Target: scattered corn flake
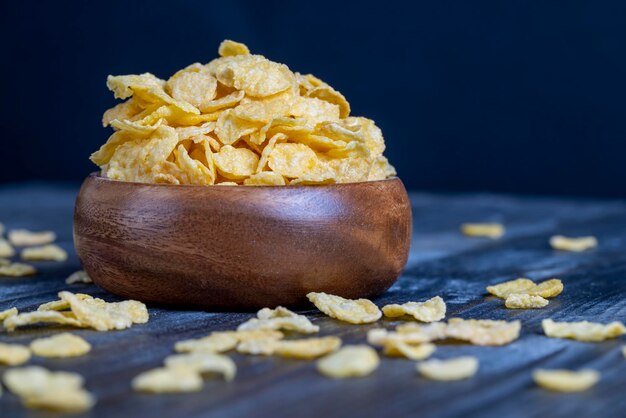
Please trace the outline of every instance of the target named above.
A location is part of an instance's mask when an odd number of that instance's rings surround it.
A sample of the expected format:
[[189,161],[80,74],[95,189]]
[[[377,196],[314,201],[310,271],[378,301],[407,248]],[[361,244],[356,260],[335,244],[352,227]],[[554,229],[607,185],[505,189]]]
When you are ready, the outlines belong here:
[[36,268],[28,264],[20,263],[11,263],[7,265],[0,265],[0,276],[19,277],[27,276],[36,274]]
[[367,334],[368,343],[378,346],[392,345],[398,343],[402,343],[412,345],[425,343],[446,338],[446,324],[442,322],[436,322],[425,325],[413,323],[402,324],[397,327],[395,332],[390,331],[381,328],[369,330]]
[[541,296],[534,296],[526,294],[517,294],[513,293],[508,295],[505,301],[505,306],[510,309],[527,309],[542,308],[548,305],[549,301]]
[[73,273],[69,276],[67,277],[65,282],[69,285],[74,284],[81,283],[86,284],[93,283],[92,279],[89,276],[85,271],[81,270],[80,270]]
[[8,234],[9,241],[16,246],[33,246],[49,244],[56,240],[56,235],[54,232],[50,231],[33,232],[28,230],[22,229],[18,229],[14,230],[11,230]]
[[442,360],[434,359],[418,363],[416,367],[421,375],[429,379],[443,381],[451,381],[469,378],[475,375],[479,367],[479,362],[477,358],[470,356],[462,356],[450,359]]
[[520,278],[513,280],[486,287],[486,289],[489,293],[505,300],[510,294],[524,294],[532,296],[539,296],[543,298],[549,298],[557,296],[562,292],[564,287],[562,281],[558,279],[550,279],[537,284],[531,280],[526,278]]
[[237,352],[241,354],[258,355],[264,355],[268,356],[273,354],[276,349],[278,340],[269,338],[267,339],[253,339],[240,342],[237,346]]
[[12,256],[16,254],[14,249],[8,241],[2,238],[0,238],[0,257],[8,258]]
[[455,339],[467,341],[473,344],[478,345],[498,346],[510,343],[518,338],[521,328],[521,322],[518,320],[509,322],[501,320],[479,320],[471,319],[467,320],[459,318],[451,318],[448,322],[445,332],[447,337]]
[[445,317],[446,309],[446,305],[442,298],[438,296],[436,296],[424,302],[407,302],[401,305],[397,304],[393,304],[387,305],[382,308],[383,314],[388,317],[398,317],[406,315],[409,315],[422,322],[436,322],[441,320]]
[[215,373],[222,375],[226,381],[230,381],[235,377],[236,371],[236,365],[232,359],[224,355],[204,351],[202,352],[194,352],[186,354],[179,354],[168,356],[165,360],[165,366],[168,368],[189,368],[200,374]]
[[18,310],[16,307],[12,307],[12,308],[2,311],[0,311],[0,321],[2,321],[6,319],[7,318],[14,316],[18,314]]
[[0,364],[12,366],[20,365],[25,363],[31,358],[31,353],[28,347],[22,345],[14,344],[10,344],[0,343]]
[[61,299],[67,301],[70,305],[71,310],[76,316],[83,326],[90,327],[100,331],[106,331],[114,329],[123,329],[128,328],[133,324],[142,324],[148,322],[149,316],[146,306],[143,303],[133,300],[109,303],[97,298],[93,298],[83,299],[70,292],[63,291],[58,293]]
[[579,341],[596,342],[618,337],[626,333],[626,328],[622,322],[616,321],[606,324],[597,323],[585,321],[575,322],[556,322],[550,319],[544,319],[542,322],[542,327],[546,336],[556,338],[565,338],[574,339]]
[[386,356],[403,357],[413,360],[422,360],[431,356],[436,349],[436,345],[429,343],[413,344],[408,344],[399,340],[391,340],[383,345],[383,351]]
[[564,251],[581,252],[598,246],[598,242],[596,238],[592,236],[578,237],[575,238],[571,237],[566,237],[561,235],[557,235],[551,237],[549,241],[552,248],[558,250]]
[[538,385],[546,389],[559,392],[579,392],[587,390],[596,384],[600,380],[600,375],[597,371],[590,369],[584,369],[577,371],[573,371],[561,369],[555,369],[551,370],[543,369],[537,369],[532,372],[533,379]]
[[44,246],[25,248],[21,253],[21,257],[23,260],[34,261],[63,261],[67,260],[67,252],[60,247],[54,244],[50,244]]
[[[41,304],[37,309],[39,311],[61,311],[70,309],[70,303],[65,300],[56,300]],[[82,300],[88,299],[92,299],[93,297],[89,295],[81,293],[76,293],[75,296]]]
[[210,352],[219,353],[231,350],[236,346],[239,341],[234,332],[214,332],[205,337],[197,339],[192,339],[180,341],[175,344],[175,352]]
[[82,327],[83,325],[72,312],[44,311],[36,311],[32,312],[22,313],[9,317],[4,320],[3,325],[6,330],[10,332],[15,330],[18,327],[40,323],[54,323],[64,325],[69,325],[78,327]]
[[464,235],[468,236],[479,237],[487,237],[493,239],[497,239],[503,236],[505,232],[505,229],[503,225],[498,223],[465,223],[461,225],[461,231]]
[[379,365],[380,360],[376,351],[371,347],[364,345],[352,345],[345,346],[337,351],[317,361],[317,368],[319,372],[326,376],[333,378],[348,378],[366,376],[372,373]]
[[272,354],[279,355],[277,356],[299,359],[314,359],[328,354],[335,351],[341,346],[342,342],[340,338],[333,336],[329,336],[325,337],[300,339],[296,340],[276,340],[276,346]]
[[91,349],[91,345],[81,337],[70,333],[62,333],[51,337],[36,339],[31,342],[30,349],[35,355],[43,357],[58,358],[75,357],[87,354]]
[[3,376],[3,382],[11,392],[20,397],[23,403],[28,407],[46,409],[60,412],[75,413],[90,409],[95,403],[93,396],[83,389],[83,378],[76,373],[64,372],[52,372],[40,366],[30,366],[26,367],[9,369]]
[[342,297],[319,292],[309,292],[306,297],[321,311],[332,318],[355,324],[371,323],[376,321],[381,318],[382,313],[378,307],[372,302],[366,299],[358,299],[354,300],[346,299]]
[[299,315],[286,308],[280,306],[275,309],[263,308],[257,314],[257,318],[253,318],[239,325],[237,331],[262,330],[279,330],[292,331],[309,334],[314,333],[319,331],[319,326],[313,325],[307,317]]
[[133,389],[138,392],[159,393],[170,393],[193,392],[201,390],[203,385],[202,376],[195,370],[188,367],[163,367],[149,370],[140,374],[133,379],[131,384]]

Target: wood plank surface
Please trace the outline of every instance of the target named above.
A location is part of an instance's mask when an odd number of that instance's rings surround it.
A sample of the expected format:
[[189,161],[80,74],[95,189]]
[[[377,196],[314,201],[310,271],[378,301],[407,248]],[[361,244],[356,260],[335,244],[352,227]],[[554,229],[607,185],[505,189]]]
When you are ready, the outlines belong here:
[[[374,301],[380,306],[388,303],[421,300],[440,294],[448,304],[448,317],[522,320],[522,338],[505,347],[479,347],[466,344],[440,344],[433,357],[446,358],[469,354],[480,358],[480,369],[476,377],[465,381],[443,383],[426,380],[417,375],[413,361],[383,357],[380,368],[370,377],[348,380],[330,380],[317,373],[313,362],[232,354],[239,368],[235,381],[207,380],[201,393],[174,395],[137,395],[130,390],[130,380],[138,373],[161,364],[177,340],[203,336],[214,330],[230,330],[254,314],[249,312],[183,311],[150,306],[150,323],[115,332],[73,331],[93,343],[92,353],[81,358],[53,360],[35,357],[30,361],[53,369],[75,371],[85,376],[87,388],[98,398],[97,406],[84,417],[349,417],[417,416],[424,417],[547,417],[617,417],[626,415],[626,360],[620,352],[624,338],[596,344],[548,338],[541,333],[541,319],[601,321],[626,320],[626,202],[521,197],[498,195],[447,195],[411,194],[414,220],[413,244],[406,271],[390,290]],[[0,219],[8,228],[51,229],[58,233],[58,243],[71,253],[67,263],[36,262],[40,275],[21,279],[0,278],[0,310],[15,306],[24,311],[35,309],[38,304],[55,299],[57,292],[64,289],[86,293],[111,301],[118,299],[92,285],[65,285],[65,278],[80,267],[72,247],[72,210],[77,188],[69,185],[32,184],[0,187]],[[506,310],[501,300],[485,296],[485,285],[522,276],[534,279],[561,277],[566,291],[541,310]],[[532,382],[530,372],[534,368],[595,368],[603,374],[600,383],[588,392],[563,395],[539,389]],[[339,335],[345,344],[365,342],[366,330],[378,326],[392,327],[399,321],[383,320],[374,325],[348,325],[326,317],[312,309],[300,311],[321,327],[320,335]],[[596,235],[600,247],[580,254],[554,251],[548,245],[550,235]],[[471,221],[497,221],[506,224],[507,234],[500,240],[463,237],[458,233],[458,224]],[[16,397],[6,391],[0,401],[0,417],[47,417],[52,415],[23,408]],[[8,334],[0,331],[0,342],[28,343],[34,338],[56,334],[63,327],[35,327]]]

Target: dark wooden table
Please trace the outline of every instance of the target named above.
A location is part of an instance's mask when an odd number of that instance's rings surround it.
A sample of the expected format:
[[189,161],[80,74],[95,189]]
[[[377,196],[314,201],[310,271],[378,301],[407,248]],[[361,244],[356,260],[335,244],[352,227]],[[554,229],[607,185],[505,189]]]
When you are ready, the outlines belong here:
[[[253,314],[170,310],[151,306],[149,323],[118,332],[74,331],[91,342],[94,350],[87,356],[72,359],[52,360],[34,357],[31,363],[43,365],[51,369],[76,371],[86,378],[86,386],[99,400],[94,410],[81,416],[92,417],[340,417],[469,416],[506,417],[626,417],[626,361],[620,351],[624,338],[595,344],[543,337],[540,319],[609,321],[626,319],[626,202],[600,201],[484,195],[444,195],[412,194],[414,225],[413,249],[405,273],[389,291],[374,301],[379,305],[442,296],[448,304],[448,317],[522,320],[522,338],[505,347],[480,347],[462,344],[443,344],[433,356],[441,359],[466,354],[478,356],[481,363],[477,377],[464,381],[445,383],[429,381],[417,376],[413,361],[383,358],[380,368],[369,378],[334,381],[318,375],[313,362],[233,355],[239,369],[236,379],[230,383],[209,379],[200,393],[173,395],[144,395],[131,392],[130,381],[137,373],[159,365],[177,340],[207,335],[212,330],[231,330]],[[58,243],[71,253],[67,263],[36,263],[41,273],[37,277],[20,279],[0,278],[0,310],[15,306],[26,311],[55,298],[57,292],[64,289],[91,294],[112,301],[117,299],[93,285],[65,285],[64,278],[80,267],[72,248],[72,211],[76,186],[30,185],[0,187],[0,219],[8,228],[53,229],[59,234]],[[542,310],[506,310],[500,300],[485,295],[485,285],[522,276],[540,280],[557,276],[564,281],[565,291]],[[554,394],[538,388],[532,382],[530,372],[534,368],[593,368],[602,372],[602,380],[590,391],[578,394]],[[378,325],[349,325],[332,320],[313,310],[302,311],[321,327],[321,335],[340,335],[346,343],[363,343],[367,330],[374,326],[391,326],[394,322],[382,320]],[[568,253],[551,250],[547,239],[554,234],[598,236],[600,248],[583,253]],[[508,233],[500,240],[462,237],[457,230],[461,222],[486,220],[504,222]],[[0,400],[0,417],[43,417],[51,414],[23,409],[16,397],[6,392]],[[54,334],[59,328],[25,329],[12,334],[0,333],[1,342],[27,343],[34,338]]]

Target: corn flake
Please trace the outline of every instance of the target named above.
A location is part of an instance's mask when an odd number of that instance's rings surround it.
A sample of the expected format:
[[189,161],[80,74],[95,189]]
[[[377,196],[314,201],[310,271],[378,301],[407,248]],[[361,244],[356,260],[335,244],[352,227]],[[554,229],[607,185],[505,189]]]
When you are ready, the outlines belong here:
[[201,390],[203,385],[202,377],[198,371],[189,367],[165,367],[150,370],[140,374],[132,380],[131,385],[134,390],[139,392],[158,393],[172,393],[193,392]]
[[8,234],[9,241],[16,246],[32,246],[49,244],[56,240],[56,235],[54,232],[50,231],[33,232],[28,230],[22,229],[15,230],[11,230]]
[[69,276],[66,279],[65,283],[69,285],[78,283],[87,284],[93,283],[93,281],[85,271],[81,270],[73,273]]
[[37,323],[54,323],[64,325],[69,325],[77,327],[82,327],[82,324],[72,312],[42,311],[36,311],[34,312],[20,313],[20,314],[8,317],[3,321],[3,325],[6,330],[10,332],[15,330],[16,328]]
[[579,341],[596,342],[618,337],[626,333],[626,328],[623,323],[616,321],[606,324],[597,323],[585,321],[575,322],[556,322],[550,319],[544,319],[542,322],[542,327],[546,336],[556,338],[565,338],[574,339]]
[[593,236],[579,237],[573,238],[560,235],[556,235],[551,237],[549,241],[552,248],[557,250],[566,251],[578,252],[582,252],[589,249],[597,247],[598,243],[597,239]]
[[509,322],[501,320],[479,320],[471,319],[467,320],[459,318],[451,318],[448,322],[445,332],[447,337],[455,339],[467,341],[473,344],[478,345],[498,346],[510,343],[518,338],[521,328],[521,322],[518,320]]
[[11,257],[16,254],[14,249],[9,242],[2,238],[0,238],[0,257],[4,257],[7,258]]
[[517,294],[513,293],[513,294],[508,295],[505,301],[505,306],[510,309],[527,309],[542,308],[548,305],[549,301],[541,296],[536,296],[525,294]]
[[214,353],[204,351],[202,352],[195,352],[187,354],[180,354],[168,356],[165,360],[165,366],[168,368],[188,368],[202,375],[209,373],[217,373],[222,375],[226,381],[230,381],[235,377],[236,371],[236,366],[232,359],[226,356]]
[[314,359],[328,354],[337,350],[341,345],[341,339],[334,336],[326,336],[328,337],[302,339],[296,340],[284,340],[276,341],[276,346],[272,354],[279,355],[277,356],[299,359]]
[[273,171],[285,177],[292,178],[296,178],[314,170],[318,164],[318,159],[316,153],[310,148],[304,144],[288,143],[279,143],[275,145],[268,158],[268,165]]
[[320,373],[328,377],[335,378],[347,378],[367,376],[376,370],[380,361],[378,355],[375,350],[368,346],[364,345],[354,345],[350,346],[345,346],[337,351],[317,361],[317,368]]
[[319,332],[319,327],[311,323],[309,319],[302,315],[299,315],[283,307],[280,306],[275,309],[263,308],[257,314],[257,318],[253,318],[239,325],[236,331],[267,330],[280,330],[293,331],[306,334]]
[[10,344],[0,343],[0,364],[12,366],[20,365],[25,363],[31,358],[31,353],[28,347],[22,345],[14,344]]
[[416,344],[412,345],[398,340],[392,340],[383,345],[383,351],[385,355],[396,357],[404,357],[411,360],[423,360],[431,356],[436,349],[436,345],[429,343]]
[[478,370],[479,363],[477,358],[470,356],[464,356],[445,360],[434,359],[418,363],[416,367],[420,374],[425,377],[432,380],[446,381],[450,381],[466,379],[475,375]]
[[488,292],[500,298],[506,299],[510,294],[523,294],[533,296],[539,296],[543,298],[549,298],[557,296],[562,292],[564,287],[562,281],[558,279],[549,279],[536,285],[532,280],[524,278],[520,278],[514,280],[487,287]]
[[175,351],[180,352],[212,352],[219,353],[231,350],[236,346],[239,340],[235,332],[214,332],[205,337],[197,339],[192,339],[180,341],[175,344]]
[[26,248],[21,252],[21,259],[28,261],[63,261],[67,260],[67,252],[59,246],[52,244],[43,246]]
[[246,55],[251,54],[247,46],[241,43],[230,40],[225,40],[219,45],[218,54],[223,57],[227,56],[242,55]]
[[255,173],[259,160],[258,155],[246,148],[236,148],[229,145],[224,145],[219,152],[213,155],[213,159],[216,167],[220,174],[226,178],[236,180],[245,178]]
[[311,292],[306,296],[320,311],[333,318],[343,321],[355,324],[369,323],[374,322],[381,318],[382,314],[378,307],[372,302],[366,299],[349,300],[339,296],[323,293]]
[[27,276],[36,274],[36,269],[32,266],[27,264],[19,263],[11,263],[7,265],[0,265],[0,276],[19,277]]
[[7,318],[14,316],[18,314],[18,310],[16,307],[12,307],[12,308],[2,311],[0,311],[0,321],[2,321]]
[[502,224],[494,223],[465,223],[461,225],[461,231],[464,235],[468,236],[477,237],[485,237],[493,239],[497,239],[503,236],[505,232],[505,228]]
[[532,372],[533,379],[538,385],[546,389],[559,392],[579,392],[587,390],[596,384],[600,380],[600,375],[597,371],[590,369],[585,369],[578,371],[574,371],[558,369],[553,370],[537,369]]
[[30,343],[30,349],[35,355],[43,357],[59,358],[74,357],[85,355],[91,350],[91,345],[81,337],[68,333],[62,333],[51,337],[36,339]]
[[424,302],[407,302],[401,305],[395,304],[386,305],[382,309],[384,315],[388,317],[400,317],[405,315],[409,315],[422,322],[436,322],[441,320],[445,317],[446,309],[445,303],[441,297],[437,296]]

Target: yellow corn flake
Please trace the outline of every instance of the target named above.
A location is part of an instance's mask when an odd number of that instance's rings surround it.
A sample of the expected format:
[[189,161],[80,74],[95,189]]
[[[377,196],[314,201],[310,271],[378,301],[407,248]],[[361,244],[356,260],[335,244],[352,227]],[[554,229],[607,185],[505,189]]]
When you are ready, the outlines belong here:
[[237,105],[245,97],[245,93],[242,91],[237,91],[222,97],[218,99],[213,100],[205,104],[201,108],[202,113],[210,113],[219,111],[225,109],[231,108]]
[[550,279],[540,283],[541,284],[535,284],[532,280],[525,278],[521,278],[487,287],[488,292],[500,298],[506,299],[509,295],[514,294],[522,295],[539,296],[543,298],[548,298],[557,296],[562,292],[564,287],[562,281],[558,279]]
[[133,324],[142,324],[147,322],[149,318],[148,312],[146,306],[142,303],[137,301],[131,300],[109,303],[97,298],[88,298],[84,299],[70,292],[63,291],[58,293],[61,299],[69,303],[72,312],[83,326],[93,328],[99,331],[106,331],[114,329],[123,329],[128,328]]
[[559,369],[548,370],[544,369],[538,369],[533,371],[532,376],[536,384],[546,389],[559,392],[579,392],[587,390],[596,384],[600,380],[600,375],[597,371],[590,369],[585,369],[578,371],[574,371]]
[[107,110],[103,115],[102,122],[103,127],[106,127],[110,125],[112,121],[117,120],[123,121],[133,119],[137,115],[141,113],[142,109],[139,103],[138,103],[132,98],[124,102],[120,103],[112,108]]
[[223,40],[219,46],[218,53],[221,57],[229,56],[242,55],[246,55],[251,54],[247,46],[241,43],[230,40]]
[[51,337],[36,339],[30,343],[30,349],[35,355],[43,357],[59,358],[74,357],[85,355],[91,350],[91,345],[81,337],[68,333],[62,333]]
[[258,186],[274,186],[285,185],[285,181],[283,176],[277,173],[271,172],[262,172],[252,175],[243,181],[245,185]]
[[20,314],[8,317],[3,321],[3,325],[6,330],[11,332],[20,327],[40,323],[54,323],[64,325],[69,325],[79,327],[83,326],[81,322],[76,317],[72,312],[42,311],[37,311],[33,312],[21,313]]
[[526,294],[517,294],[513,293],[513,294],[508,295],[505,301],[505,306],[510,309],[527,309],[542,308],[548,305],[549,301],[541,296],[534,296]]
[[36,274],[36,269],[32,266],[27,264],[19,263],[11,263],[7,265],[0,265],[0,276],[19,277],[27,276]]
[[592,236],[578,237],[566,237],[561,235],[557,235],[551,237],[549,241],[552,248],[558,250],[564,251],[581,252],[598,246],[598,242],[596,238]]
[[88,284],[93,283],[93,281],[85,271],[81,270],[73,273],[69,276],[66,279],[65,283],[69,285],[74,284],[82,283],[83,284]]
[[503,236],[505,232],[505,228],[502,224],[494,223],[465,223],[461,225],[461,231],[464,235],[468,236],[477,237],[485,237],[493,239],[497,239]]
[[380,361],[378,355],[375,350],[368,346],[364,345],[354,345],[350,346],[345,346],[337,351],[317,361],[317,368],[320,373],[328,377],[335,378],[349,378],[366,376],[374,372],[379,365]]
[[11,392],[20,397],[26,407],[69,413],[78,413],[91,409],[95,403],[93,396],[83,388],[83,380],[81,376],[75,373],[65,372],[52,372],[38,366],[9,369],[3,376],[3,382]]
[[416,319],[422,322],[436,322],[441,320],[445,317],[446,309],[445,303],[441,297],[437,296],[423,302],[407,302],[401,305],[395,304],[386,305],[382,309],[384,315],[388,317],[400,317],[406,315],[412,316]]
[[287,66],[270,61],[263,57],[258,55],[250,55],[246,54],[220,58],[221,61],[216,65],[216,71],[215,75],[220,83],[226,86],[234,88],[238,90],[243,90],[248,96],[255,97],[267,97],[283,91],[295,85],[295,77]]
[[189,103],[195,107],[200,108],[210,103],[216,97],[217,80],[212,75],[198,71],[188,70],[181,70],[172,76],[165,84],[165,91],[177,100]]
[[451,318],[448,322],[445,333],[447,337],[455,339],[467,341],[473,344],[478,345],[497,346],[511,343],[518,338],[521,328],[521,322],[518,320],[509,322],[501,320],[479,320],[471,319],[467,320],[459,318]]
[[12,307],[12,308],[2,311],[0,311],[0,321],[2,321],[6,319],[7,318],[14,316],[18,314],[18,310],[16,307]]
[[14,249],[9,242],[2,238],[0,238],[0,257],[4,257],[7,258],[11,257],[15,255],[15,251]]
[[393,345],[398,343],[402,343],[410,345],[415,345],[429,342],[446,338],[446,331],[447,325],[442,322],[436,322],[425,325],[410,323],[400,325],[396,328],[395,332],[380,328],[369,330],[367,334],[368,343],[378,346],[382,346]]
[[212,373],[216,373],[222,375],[226,381],[230,381],[235,377],[236,371],[236,366],[232,359],[226,356],[214,353],[203,351],[205,352],[195,352],[187,354],[180,354],[168,356],[165,360],[165,366],[172,369],[179,368],[188,368],[202,375]]
[[284,340],[276,341],[276,346],[273,352],[273,354],[284,357],[299,359],[314,359],[328,354],[337,350],[341,345],[341,339],[334,336],[326,336],[328,337],[302,339],[296,340]]
[[203,383],[200,373],[192,368],[188,367],[165,367],[150,370],[140,374],[133,379],[131,385],[134,390],[139,392],[156,393],[171,393],[194,392],[202,389]]
[[544,319],[542,322],[542,327],[546,336],[556,338],[565,338],[574,339],[579,341],[596,342],[618,337],[626,333],[626,328],[622,322],[616,321],[606,324],[585,321],[575,322],[556,322],[550,319]]
[[[37,309],[39,311],[58,311],[69,310],[71,306],[67,300],[56,300],[41,304]],[[92,299],[93,297],[89,295],[81,293],[75,293],[75,297],[81,300]]]
[[110,125],[115,129],[119,131],[123,132],[128,135],[132,135],[136,137],[145,138],[149,136],[161,126],[164,120],[165,119],[159,119],[153,124],[143,124],[140,122],[135,122],[127,120],[115,120],[111,121]]
[[239,325],[236,331],[267,330],[280,330],[291,331],[308,334],[319,332],[319,326],[313,325],[307,317],[300,315],[280,306],[275,309],[263,308],[257,314],[257,318],[253,318]]
[[237,352],[241,354],[258,355],[264,355],[268,356],[274,353],[278,344],[278,340],[269,338],[267,339],[253,339],[240,342],[237,346]]
[[423,360],[431,356],[436,349],[436,345],[429,343],[416,344],[414,345],[408,344],[402,341],[393,341],[393,340],[383,345],[384,351],[383,349],[384,355],[396,357],[404,357],[411,360]]
[[423,376],[431,380],[448,381],[452,381],[466,379],[475,375],[479,367],[479,362],[477,358],[470,356],[463,356],[446,360],[442,360],[434,359],[418,363],[416,367],[419,373]]
[[229,145],[226,145],[221,148],[219,152],[213,155],[213,159],[216,167],[221,175],[229,179],[242,179],[255,173],[259,160],[259,156],[247,148],[236,148]]
[[219,353],[231,350],[236,346],[239,341],[238,336],[233,332],[214,332],[205,337],[197,339],[191,339],[177,342],[175,345],[175,351],[180,352],[212,352]]
[[371,323],[376,321],[381,318],[382,313],[378,307],[372,302],[366,299],[349,300],[339,296],[322,293],[312,292],[307,294],[307,298],[321,311],[331,317],[343,321],[355,324]]
[[306,94],[305,96],[319,99],[335,105],[339,108],[339,115],[341,118],[345,118],[349,116],[350,112],[350,104],[342,94],[328,85],[324,83],[324,85],[320,85],[316,87],[312,87]]
[[0,343],[0,363],[5,365],[14,366],[20,365],[25,363],[31,358],[31,353],[28,347],[22,345],[14,344],[10,344]]
[[13,245],[18,246],[32,246],[50,244],[56,240],[56,235],[54,232],[50,231],[33,232],[28,230],[22,229],[16,229],[18,230],[13,230],[8,233],[9,240]]
[[314,170],[318,164],[318,160],[317,156],[313,150],[304,144],[288,143],[279,143],[275,145],[268,158],[268,165],[273,171],[285,177],[292,178],[296,178]]
[[396,176],[396,172],[394,167],[390,165],[386,157],[382,156],[377,157],[372,166],[370,172],[368,176],[368,181],[374,181],[383,180],[390,177]]
[[52,244],[43,246],[26,248],[21,252],[21,259],[28,261],[63,261],[67,260],[67,252],[59,246]]

